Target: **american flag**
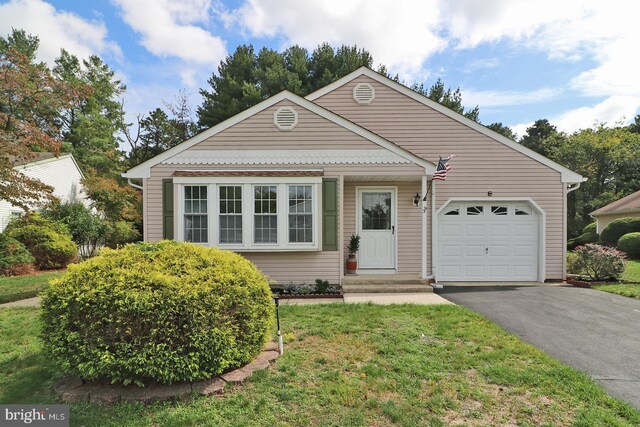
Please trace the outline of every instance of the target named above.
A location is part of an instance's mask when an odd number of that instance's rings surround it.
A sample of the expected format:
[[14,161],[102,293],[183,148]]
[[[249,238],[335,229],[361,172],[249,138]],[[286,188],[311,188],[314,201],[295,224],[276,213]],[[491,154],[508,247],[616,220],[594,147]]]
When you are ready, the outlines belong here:
[[432,178],[434,180],[445,180],[448,172],[451,168],[449,162],[455,155],[451,155],[444,159],[440,158],[438,163],[437,168]]

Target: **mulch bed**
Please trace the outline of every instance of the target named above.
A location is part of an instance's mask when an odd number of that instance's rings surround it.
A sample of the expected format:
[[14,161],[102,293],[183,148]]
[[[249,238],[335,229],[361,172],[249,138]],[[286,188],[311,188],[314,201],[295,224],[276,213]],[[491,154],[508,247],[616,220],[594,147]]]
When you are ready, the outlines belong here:
[[74,402],[87,402],[104,405],[116,404],[122,402],[136,402],[146,404],[159,401],[172,400],[184,400],[193,396],[217,394],[223,393],[226,385],[242,383],[257,370],[269,368],[271,362],[280,356],[277,343],[269,342],[255,360],[244,366],[204,381],[175,383],[170,385],[154,384],[142,388],[132,384],[126,386],[114,384],[85,382],[77,377],[66,377],[59,381],[54,388],[57,395],[61,400],[67,403]]

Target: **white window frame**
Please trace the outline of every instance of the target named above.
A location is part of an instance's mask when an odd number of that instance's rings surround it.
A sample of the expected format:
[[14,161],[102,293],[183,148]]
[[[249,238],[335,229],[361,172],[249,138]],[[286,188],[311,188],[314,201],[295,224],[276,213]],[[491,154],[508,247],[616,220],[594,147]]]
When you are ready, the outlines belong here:
[[[321,203],[319,199],[321,195],[320,186],[322,182],[322,177],[174,177],[174,185],[178,187],[178,216],[182,220],[178,224],[176,240],[184,241],[184,190],[184,186],[197,185],[208,185],[208,215],[209,243],[201,245],[218,247],[241,252],[304,251],[318,251],[321,247]],[[254,189],[255,185],[271,185],[277,187],[278,240],[276,244],[266,243],[254,243]],[[219,201],[219,186],[242,186],[242,192],[243,244],[219,243],[219,218],[220,214]],[[312,243],[289,243],[289,213],[288,209],[290,185],[312,185]]]

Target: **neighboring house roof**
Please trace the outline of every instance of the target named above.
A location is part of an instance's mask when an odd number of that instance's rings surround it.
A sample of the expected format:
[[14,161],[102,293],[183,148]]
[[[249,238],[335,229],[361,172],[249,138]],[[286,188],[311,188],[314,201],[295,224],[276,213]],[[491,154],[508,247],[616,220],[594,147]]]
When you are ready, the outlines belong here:
[[14,156],[9,156],[10,162],[15,166],[19,166],[29,164],[36,163],[40,161],[45,160],[56,158],[55,154],[48,152],[39,152],[35,153],[31,153],[29,158],[27,159]]
[[[308,110],[370,141],[405,160],[412,162],[424,168],[427,174],[433,174],[436,168],[434,164],[416,155],[388,140],[336,114],[310,101],[288,91],[283,91],[238,114],[174,147],[146,161],[122,174],[126,178],[150,178],[150,168],[161,163],[170,163],[169,159],[183,152],[193,146],[254,115],[270,107],[283,100],[287,100]],[[242,160],[236,159],[229,159],[230,164],[237,164]],[[195,156],[189,155],[184,155],[190,159]]]
[[628,212],[640,211],[640,190],[627,196],[598,209],[590,214],[596,216],[608,214],[614,214]]
[[306,96],[306,99],[313,101],[353,80],[358,77],[364,75],[405,95],[463,124],[509,147],[531,158],[548,167],[561,173],[562,177],[562,182],[574,184],[586,181],[584,177],[532,150],[527,148],[508,138],[436,102],[425,96],[366,67],[362,67],[332,83]]
[[26,163],[20,163],[13,167],[17,170],[22,170],[34,166],[57,161],[69,158],[72,160],[79,173],[82,179],[84,178],[84,174],[72,154],[63,154],[57,157],[52,153],[38,153],[36,159],[32,159]]

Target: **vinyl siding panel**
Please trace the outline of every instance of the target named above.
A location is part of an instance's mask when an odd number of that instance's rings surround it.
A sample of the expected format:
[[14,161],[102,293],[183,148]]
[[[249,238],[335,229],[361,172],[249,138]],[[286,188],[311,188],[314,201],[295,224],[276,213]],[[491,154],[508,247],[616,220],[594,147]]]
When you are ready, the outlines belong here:
[[596,217],[597,225],[597,233],[600,234],[608,224],[617,219],[631,217],[636,218],[640,217],[640,212],[629,212],[625,213],[601,214]]
[[[29,177],[37,179],[50,186],[53,187],[53,195],[57,197],[63,202],[70,202],[77,201],[82,202],[85,206],[89,206],[89,201],[86,196],[81,182],[82,175],[72,158],[69,156],[61,156],[60,158],[42,161],[19,168],[20,172]],[[21,208],[14,207],[9,203],[5,201],[0,201],[0,232],[4,229],[8,223],[11,211],[22,211]]]
[[[300,106],[284,100],[191,147],[190,150],[207,149],[295,149],[343,149],[348,147],[352,149],[380,149],[378,145]],[[298,112],[298,124],[292,131],[283,131],[278,129],[273,122],[274,111],[283,106],[290,106]]]
[[[527,197],[533,199],[546,213],[546,279],[558,279],[563,277],[563,189],[560,173],[458,122],[447,116],[365,76],[361,76],[314,101],[318,104],[370,130],[429,161],[437,163],[439,156],[457,155],[451,162],[452,170],[446,181],[436,183],[436,209],[452,197],[486,197],[490,190],[496,200],[502,197]],[[363,81],[375,87],[376,98],[370,105],[357,104],[352,98],[352,88]],[[431,252],[431,238],[428,237],[429,257]]]

